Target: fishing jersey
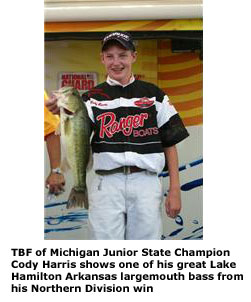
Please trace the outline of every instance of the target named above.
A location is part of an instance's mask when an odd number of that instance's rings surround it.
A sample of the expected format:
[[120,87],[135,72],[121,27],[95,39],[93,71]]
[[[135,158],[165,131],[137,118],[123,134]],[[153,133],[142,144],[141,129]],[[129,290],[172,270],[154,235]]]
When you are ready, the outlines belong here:
[[174,107],[169,102],[168,96],[161,90],[156,85],[131,78],[129,84],[124,86],[108,77],[106,82],[98,85],[83,96],[94,131],[92,139],[92,145],[94,170],[109,170],[124,166],[134,166],[154,172],[158,173],[162,171],[165,165],[165,156],[162,148],[172,146],[183,140],[189,135],[182,121]]

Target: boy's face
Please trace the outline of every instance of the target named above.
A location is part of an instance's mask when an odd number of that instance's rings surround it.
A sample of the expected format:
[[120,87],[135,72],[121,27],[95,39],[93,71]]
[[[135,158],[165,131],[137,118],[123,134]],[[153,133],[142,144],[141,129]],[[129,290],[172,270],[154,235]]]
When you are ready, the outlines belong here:
[[129,50],[124,49],[116,45],[113,45],[101,53],[101,60],[102,62],[105,66],[107,72],[110,77],[111,78],[119,82],[123,85],[125,85],[129,82],[132,72],[132,65],[136,60],[136,56],[137,56],[136,52],[133,52]]

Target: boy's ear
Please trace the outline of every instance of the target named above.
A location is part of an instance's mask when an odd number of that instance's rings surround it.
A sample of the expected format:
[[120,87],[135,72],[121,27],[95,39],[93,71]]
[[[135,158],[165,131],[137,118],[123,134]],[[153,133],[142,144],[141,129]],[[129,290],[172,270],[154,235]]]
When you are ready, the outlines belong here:
[[133,59],[133,63],[136,61],[137,57],[137,51],[136,51],[132,53]]
[[102,62],[104,65],[104,55],[102,51],[100,54],[101,63]]

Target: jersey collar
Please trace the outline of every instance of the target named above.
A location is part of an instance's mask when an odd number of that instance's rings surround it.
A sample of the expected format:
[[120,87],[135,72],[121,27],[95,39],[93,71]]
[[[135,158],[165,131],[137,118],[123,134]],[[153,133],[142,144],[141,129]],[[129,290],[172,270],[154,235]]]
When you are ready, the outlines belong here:
[[109,77],[109,76],[108,74],[106,82],[111,86],[120,86],[125,87],[129,85],[135,81],[135,79],[134,75],[132,75],[129,81],[126,85],[123,85],[119,82]]

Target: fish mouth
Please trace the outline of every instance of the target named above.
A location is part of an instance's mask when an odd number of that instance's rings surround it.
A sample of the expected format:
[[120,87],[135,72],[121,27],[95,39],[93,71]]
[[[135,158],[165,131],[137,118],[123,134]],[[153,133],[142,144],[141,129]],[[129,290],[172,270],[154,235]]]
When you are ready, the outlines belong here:
[[63,108],[64,113],[68,115],[72,115],[75,113],[65,108]]

